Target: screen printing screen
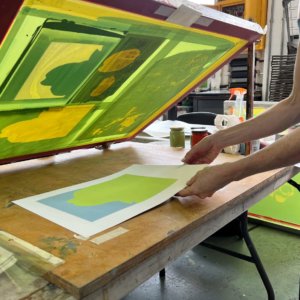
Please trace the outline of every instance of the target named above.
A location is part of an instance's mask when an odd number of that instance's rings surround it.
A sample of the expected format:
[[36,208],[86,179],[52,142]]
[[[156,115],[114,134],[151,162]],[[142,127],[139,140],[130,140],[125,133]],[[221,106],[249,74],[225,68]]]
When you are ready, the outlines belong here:
[[25,1],[1,45],[0,52],[0,162],[13,161],[23,157],[84,146],[130,139],[174,104],[245,45],[248,41],[236,37],[197,29],[189,28],[84,1],[59,1],[43,0],[41,1]]

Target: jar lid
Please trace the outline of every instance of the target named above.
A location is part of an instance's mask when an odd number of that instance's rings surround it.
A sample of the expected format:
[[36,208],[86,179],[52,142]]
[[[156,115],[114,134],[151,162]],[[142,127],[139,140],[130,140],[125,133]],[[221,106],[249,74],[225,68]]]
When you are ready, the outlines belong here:
[[193,128],[195,129],[191,129],[192,133],[208,133],[208,130],[204,128]]
[[198,129],[206,130],[206,127],[196,126],[198,127],[191,127],[191,130]]
[[180,131],[184,130],[184,127],[176,126],[172,127],[170,127],[170,129],[176,131]]

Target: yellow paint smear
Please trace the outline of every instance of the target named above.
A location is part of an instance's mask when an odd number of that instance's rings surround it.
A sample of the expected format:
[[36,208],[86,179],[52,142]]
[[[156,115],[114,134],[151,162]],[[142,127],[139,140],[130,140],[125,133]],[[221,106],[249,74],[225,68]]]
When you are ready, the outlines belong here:
[[115,83],[115,78],[114,76],[110,76],[110,77],[103,79],[98,85],[91,93],[90,95],[91,97],[95,97],[99,96],[109,88]]
[[109,72],[113,72],[118,71],[123,69],[135,61],[136,58],[141,54],[140,50],[136,49],[128,49],[130,50],[126,50],[118,52],[112,55],[105,60],[103,64],[99,69],[100,72],[105,72],[103,73]]
[[136,114],[131,116],[130,116],[125,119],[121,124],[121,129],[120,127],[118,131],[123,131],[123,129],[127,128],[133,124],[136,120],[138,118],[142,115],[144,114]]
[[71,131],[94,106],[95,105],[82,105],[80,106],[70,106],[62,108],[53,108],[43,112],[35,119],[18,122],[14,124],[8,126],[2,130],[0,134],[0,138],[7,138],[9,142],[14,143],[19,143],[34,142],[51,139],[64,137],[70,133]]

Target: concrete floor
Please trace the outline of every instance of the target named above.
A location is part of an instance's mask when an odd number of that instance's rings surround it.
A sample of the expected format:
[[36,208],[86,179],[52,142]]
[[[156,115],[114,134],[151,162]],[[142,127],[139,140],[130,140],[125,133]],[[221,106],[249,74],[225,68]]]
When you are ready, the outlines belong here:
[[[122,300],[178,300],[228,300],[251,299],[256,300],[267,299],[266,291],[258,274],[254,264],[208,249],[202,246],[198,246],[188,252],[166,268],[166,276],[164,280],[160,280],[159,275],[155,275],[128,295]],[[249,227],[251,237],[259,254],[271,282],[275,291],[276,300],[299,300],[299,294],[300,262],[300,236],[295,234],[285,232],[259,225],[250,224]],[[212,237],[209,241],[220,246],[248,254],[247,248],[244,242],[235,237]]]

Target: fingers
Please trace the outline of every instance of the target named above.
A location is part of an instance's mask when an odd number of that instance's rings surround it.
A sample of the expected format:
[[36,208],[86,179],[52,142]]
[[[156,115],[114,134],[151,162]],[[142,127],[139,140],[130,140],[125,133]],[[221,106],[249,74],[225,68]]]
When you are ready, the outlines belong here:
[[197,195],[197,194],[194,189],[193,185],[194,185],[197,179],[199,172],[197,172],[191,179],[190,178],[186,184],[187,186],[176,195],[178,195],[184,197],[184,196],[188,196]]
[[195,193],[191,188],[190,186],[196,181],[197,176],[196,175],[194,176],[186,183],[187,185],[184,189],[177,193],[177,195],[184,197],[184,196],[188,196],[195,195]]
[[185,163],[194,164],[197,159],[197,155],[193,153],[190,152],[192,151],[189,151],[182,160]]
[[182,160],[182,162],[186,163],[187,164],[209,164],[211,161],[205,157],[199,157],[195,155],[193,157],[189,157],[185,156]]
[[195,195],[195,193],[189,186],[185,188],[177,193],[176,195],[183,197]]
[[214,153],[211,153],[211,150],[201,151],[197,151],[196,148],[193,148],[193,149],[186,153],[185,157],[181,160],[185,163],[188,164],[208,164],[212,162],[217,155],[218,153],[215,156]]
[[212,193],[199,193],[195,192],[195,190],[189,186],[188,186],[176,194],[176,196],[186,197],[189,196],[196,196],[202,199],[207,198],[205,197],[210,197],[214,194]]
[[187,152],[183,160],[184,162],[188,163],[193,164],[200,159],[204,157],[209,150],[209,147],[207,146],[207,142],[205,142],[205,139],[201,140],[201,141],[191,148],[191,150]]
[[207,171],[205,170],[209,170],[209,168],[205,168],[202,170],[197,172],[186,184],[187,186],[176,194],[179,196],[185,197],[188,196],[196,196],[200,198],[204,198],[212,196],[213,192],[212,191],[207,185],[203,183],[206,180],[202,181],[203,177],[207,176]]
[[194,164],[208,164],[212,162],[206,158],[199,158],[192,163]]

